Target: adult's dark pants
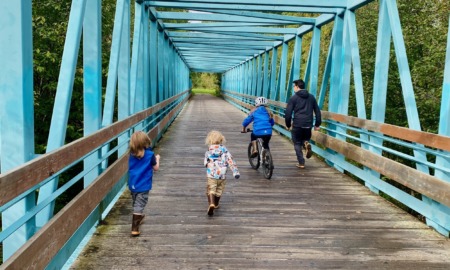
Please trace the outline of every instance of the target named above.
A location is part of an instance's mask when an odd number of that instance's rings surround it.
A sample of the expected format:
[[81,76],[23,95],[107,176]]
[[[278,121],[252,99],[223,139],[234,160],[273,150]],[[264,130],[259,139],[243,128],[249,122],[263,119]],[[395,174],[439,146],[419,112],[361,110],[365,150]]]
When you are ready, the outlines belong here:
[[303,165],[305,164],[305,160],[303,154],[303,148],[305,141],[309,141],[311,138],[312,133],[312,129],[310,128],[303,128],[293,127],[291,131],[291,135],[298,162],[298,163]]

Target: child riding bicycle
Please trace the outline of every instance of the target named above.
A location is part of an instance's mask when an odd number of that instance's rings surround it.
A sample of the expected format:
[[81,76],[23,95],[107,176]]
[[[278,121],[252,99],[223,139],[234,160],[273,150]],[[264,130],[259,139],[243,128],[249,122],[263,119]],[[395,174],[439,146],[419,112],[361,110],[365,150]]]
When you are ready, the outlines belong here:
[[261,138],[263,141],[263,145],[264,149],[269,149],[269,142],[271,138],[272,134],[272,127],[274,124],[273,114],[265,107],[269,101],[264,97],[257,97],[255,100],[255,108],[252,109],[249,114],[244,120],[242,124],[243,127],[242,132],[245,133],[248,125],[253,122],[253,130],[251,134],[251,142],[253,146],[253,151],[251,155],[252,157],[256,157],[258,153],[257,150],[257,138]]

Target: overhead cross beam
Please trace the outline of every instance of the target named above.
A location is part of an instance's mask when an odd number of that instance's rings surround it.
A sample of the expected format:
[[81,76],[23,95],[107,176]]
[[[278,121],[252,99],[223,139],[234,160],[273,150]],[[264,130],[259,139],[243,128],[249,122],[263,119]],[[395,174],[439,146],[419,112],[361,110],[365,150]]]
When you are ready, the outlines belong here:
[[[212,59],[218,58],[229,63],[228,60],[238,65],[285,43],[297,36],[313,31],[314,27],[330,22],[337,14],[341,14],[347,6],[347,0],[330,1],[326,0],[308,0],[304,1],[288,0],[278,0],[275,5],[273,0],[263,0],[259,1],[247,0],[195,0],[153,1],[139,1],[149,7],[152,20],[157,20],[159,28],[191,69],[199,69],[209,64]],[[300,13],[300,16],[285,15],[280,12]],[[362,0],[352,0],[352,5],[360,5]],[[220,65],[224,69],[219,72],[223,72],[232,67]],[[241,61],[236,63],[234,57],[241,57]],[[159,11],[162,7],[165,11]],[[228,58],[232,55],[233,59]],[[192,61],[195,57],[196,61]]]

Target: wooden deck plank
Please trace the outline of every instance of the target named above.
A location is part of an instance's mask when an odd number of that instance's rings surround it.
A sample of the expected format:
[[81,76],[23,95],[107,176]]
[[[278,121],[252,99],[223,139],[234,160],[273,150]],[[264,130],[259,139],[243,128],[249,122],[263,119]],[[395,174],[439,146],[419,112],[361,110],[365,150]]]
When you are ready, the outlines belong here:
[[[159,143],[156,152],[161,154],[161,170],[155,174],[154,184],[146,211],[147,218],[141,228],[142,236],[135,238],[130,237],[131,221],[131,201],[128,191],[124,193],[77,260],[71,269],[363,269],[450,269],[450,241],[350,178],[329,167],[315,157],[308,159],[304,170],[297,170],[294,150],[289,140],[277,134],[272,137],[271,150],[275,165],[274,175],[271,180],[264,179],[262,172],[251,169],[246,156],[249,134],[238,133],[245,114],[222,100],[208,95],[196,95],[188,104]],[[202,162],[206,147],[203,140],[210,129],[221,130],[227,139],[227,146],[237,162],[241,175],[239,180],[229,178],[225,192],[220,202],[221,206],[212,218],[206,215],[207,203],[205,193],[206,180]]]

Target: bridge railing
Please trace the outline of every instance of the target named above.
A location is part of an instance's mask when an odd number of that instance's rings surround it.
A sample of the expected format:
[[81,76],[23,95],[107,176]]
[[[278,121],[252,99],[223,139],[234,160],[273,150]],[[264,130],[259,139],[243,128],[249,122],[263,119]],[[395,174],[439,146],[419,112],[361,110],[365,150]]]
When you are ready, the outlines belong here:
[[[31,220],[43,209],[55,201],[69,189],[81,181],[86,174],[95,169],[103,162],[116,156],[117,160],[106,169],[99,177],[83,190],[59,212],[0,267],[4,269],[26,269],[31,265],[37,269],[48,267],[52,269],[60,269],[90,229],[107,214],[109,206],[115,202],[114,198],[122,192],[127,180],[128,154],[118,155],[119,148],[127,147],[129,141],[125,140],[118,143],[88,168],[86,168],[59,188],[47,199],[39,203],[24,215],[0,232],[0,243],[18,229]],[[72,169],[87,157],[113,142],[117,142],[123,134],[130,134],[136,130],[142,130],[147,131],[154,145],[182,108],[189,98],[189,91],[185,91],[123,120],[119,121],[88,136],[75,141],[59,149],[39,157],[7,173],[0,175],[0,212],[4,211],[31,193],[36,192],[39,188],[68,170]]]
[[[450,230],[450,183],[437,177],[438,173],[450,174],[450,168],[443,166],[437,162],[440,158],[450,160],[450,137],[420,131],[345,115],[322,111],[323,124],[320,132],[313,132],[313,152],[322,157],[331,165],[354,176],[375,191],[392,198],[430,220],[446,230]],[[247,113],[254,106],[254,96],[228,91],[223,91],[225,99]],[[275,115],[276,130],[290,138],[292,134],[285,128],[284,117],[284,110],[288,104],[281,102],[269,101],[269,107]],[[413,151],[423,152],[428,156],[426,160],[414,158]],[[414,166],[425,166],[431,168],[426,174]],[[374,138],[386,142],[382,144],[373,143]],[[371,147],[379,151],[369,151]],[[405,150],[400,151],[398,146]]]

